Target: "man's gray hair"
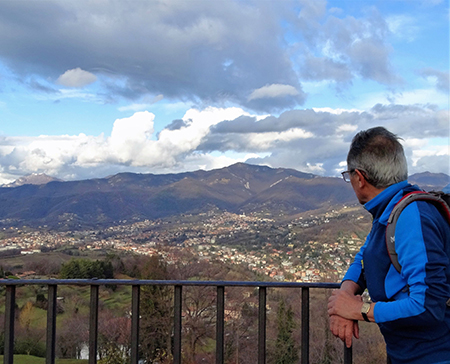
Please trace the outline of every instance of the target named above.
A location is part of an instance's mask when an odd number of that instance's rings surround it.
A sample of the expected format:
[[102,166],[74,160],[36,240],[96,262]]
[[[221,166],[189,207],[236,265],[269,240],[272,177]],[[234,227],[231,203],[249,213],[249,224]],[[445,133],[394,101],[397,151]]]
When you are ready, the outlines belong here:
[[408,176],[407,164],[403,148],[399,141],[400,138],[383,127],[376,127],[357,133],[353,139],[351,145],[347,158],[347,163],[349,171],[354,172],[355,169],[362,171],[365,176],[367,181],[376,188],[385,188],[396,183],[406,180]]

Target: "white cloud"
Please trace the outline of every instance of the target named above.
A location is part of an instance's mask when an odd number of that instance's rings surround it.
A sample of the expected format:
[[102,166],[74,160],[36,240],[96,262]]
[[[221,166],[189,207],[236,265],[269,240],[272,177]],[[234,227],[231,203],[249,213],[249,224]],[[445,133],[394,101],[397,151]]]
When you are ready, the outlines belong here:
[[420,28],[416,24],[415,19],[409,16],[403,15],[395,15],[385,18],[388,25],[389,30],[393,33],[396,38],[403,39],[409,42],[413,42],[418,34],[420,33]]
[[354,109],[344,109],[338,108],[334,109],[329,107],[325,107],[321,108],[311,108],[316,112],[324,112],[337,115],[341,114],[345,112],[362,112],[362,110]]
[[274,98],[288,96],[294,96],[299,95],[299,91],[294,87],[290,85],[276,84],[270,84],[272,85],[267,85],[253,91],[250,95],[248,99],[249,101],[252,100],[266,98]]
[[357,131],[357,125],[345,124],[338,126],[336,130],[337,133],[346,132],[344,133],[352,132],[352,133]]
[[377,104],[387,104],[410,105],[422,105],[431,104],[436,105],[441,108],[448,108],[449,102],[448,94],[445,94],[433,88],[424,88],[422,89],[417,89],[406,91],[399,93],[374,92],[360,95],[360,99],[358,102],[358,107],[362,109],[368,109]]
[[136,113],[129,117],[115,120],[109,137],[102,135],[95,137],[83,134],[68,136],[11,137],[0,138],[0,183],[7,183],[21,176],[35,172],[42,172],[64,179],[77,179],[97,177],[118,172],[122,170],[141,172],[171,172],[189,170],[218,168],[248,159],[244,156],[236,158],[223,154],[216,156],[206,153],[200,153],[195,150],[207,134],[211,126],[225,120],[233,120],[241,116],[249,114],[238,108],[208,108],[204,110],[189,109],[183,117],[185,126],[177,130],[164,129],[156,138],[154,128],[155,115],[147,111]]
[[[353,112],[301,110],[291,111],[276,117],[261,118],[243,111],[239,108],[207,108],[203,110],[193,109],[188,110],[176,127],[163,129],[159,134],[155,133],[154,124],[157,116],[147,111],[136,113],[129,117],[115,120],[110,135],[89,136],[84,134],[74,135],[27,137],[0,137],[0,181],[10,182],[13,176],[17,177],[35,172],[42,172],[64,179],[77,179],[101,177],[123,171],[147,173],[167,173],[191,170],[220,168],[241,161],[269,165],[273,167],[286,167],[322,175],[337,175],[345,166],[346,155],[351,137],[358,130],[380,125],[385,126],[402,137],[411,172],[422,170],[449,173],[447,164],[442,163],[449,159],[448,139],[443,134],[448,133],[448,119],[445,110],[397,105],[378,105],[367,112]],[[406,134],[402,134],[405,125],[411,126],[411,122],[419,129],[410,128]],[[222,123],[231,127],[219,128]]]
[[254,133],[246,134],[245,140],[247,145],[250,150],[255,150],[266,151],[273,148],[280,143],[286,143],[297,140],[302,139],[312,138],[313,134],[302,129],[298,128],[292,128],[286,131],[278,132]]
[[334,175],[339,176],[340,176],[342,172],[346,170],[347,166],[347,162],[345,159],[337,164],[337,166],[334,170]]
[[110,154],[115,155],[119,163],[129,163],[133,164],[133,161],[137,160],[143,148],[146,148],[149,143],[152,143],[151,137],[154,132],[154,114],[147,111],[142,112],[138,112],[129,118],[117,119],[114,123],[110,138],[108,140],[108,146],[110,149]]
[[404,144],[406,154],[409,161],[409,172],[410,174],[428,171],[435,173],[443,173],[450,174],[450,140],[444,136],[443,138],[431,139],[427,139],[411,138],[405,139]]
[[183,163],[183,167],[178,170],[179,172],[200,170],[209,170],[223,168],[238,162],[244,162],[248,159],[244,158],[238,158],[227,156],[226,154],[215,156],[205,153],[194,153],[189,155],[184,159]]
[[448,70],[444,71],[441,71],[430,68],[425,68],[420,72],[424,78],[426,78],[429,83],[430,84],[435,86],[437,90],[443,92],[447,97],[450,90],[450,78]]
[[75,68],[77,69],[72,69],[65,72],[65,73],[58,77],[57,83],[62,85],[68,87],[80,88],[96,82],[97,78],[95,75],[87,71],[85,71],[80,68]]
[[319,163],[315,164],[307,163],[306,166],[307,168],[304,169],[304,172],[311,173],[319,175],[323,175],[326,171],[323,167],[323,163]]
[[[154,144],[157,153],[167,166],[173,166],[177,163],[177,159],[186,153],[192,153],[199,146],[203,139],[209,132],[210,127],[224,120],[233,120],[241,116],[250,115],[239,108],[231,108],[223,109],[210,107],[200,111],[196,109],[192,109],[188,110],[182,119],[187,125],[177,130],[171,130],[165,129],[159,133],[158,139]],[[141,157],[153,152],[152,148],[147,148],[142,154],[139,159],[141,164],[146,162]]]

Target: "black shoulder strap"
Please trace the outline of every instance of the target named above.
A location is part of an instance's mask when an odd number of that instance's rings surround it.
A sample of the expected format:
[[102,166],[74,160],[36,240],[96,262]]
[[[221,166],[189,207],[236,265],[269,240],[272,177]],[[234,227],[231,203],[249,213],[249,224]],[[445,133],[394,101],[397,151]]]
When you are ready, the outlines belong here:
[[420,200],[431,202],[435,205],[450,224],[450,208],[446,201],[441,197],[443,196],[447,198],[450,197],[442,192],[437,192],[433,191],[429,192],[419,191],[415,191],[404,196],[394,207],[389,217],[386,232],[386,246],[392,263],[399,273],[401,270],[401,266],[398,261],[398,257],[395,248],[395,230],[396,224],[401,212],[412,202]]

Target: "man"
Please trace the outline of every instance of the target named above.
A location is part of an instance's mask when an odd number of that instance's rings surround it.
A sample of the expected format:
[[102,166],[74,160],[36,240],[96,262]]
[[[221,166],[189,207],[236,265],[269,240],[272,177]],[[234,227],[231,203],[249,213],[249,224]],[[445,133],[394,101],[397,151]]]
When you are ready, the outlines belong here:
[[[446,303],[450,296],[450,226],[434,205],[425,201],[416,201],[407,206],[398,219],[395,236],[398,258],[402,268],[400,273],[392,266],[385,242],[385,235],[388,217],[394,206],[405,194],[418,189],[407,182],[407,167],[405,155],[397,136],[382,127],[376,127],[359,133],[353,138],[347,158],[348,171],[343,173],[344,179],[350,182],[359,201],[373,216],[372,230],[348,270],[339,289],[333,292],[328,303],[331,333],[343,340],[347,346],[351,346],[352,336],[359,337],[358,321],[364,320],[377,323],[385,339],[388,356],[393,364],[405,363],[412,364],[450,363],[450,308]],[[360,295],[367,287],[372,303],[364,303]]]

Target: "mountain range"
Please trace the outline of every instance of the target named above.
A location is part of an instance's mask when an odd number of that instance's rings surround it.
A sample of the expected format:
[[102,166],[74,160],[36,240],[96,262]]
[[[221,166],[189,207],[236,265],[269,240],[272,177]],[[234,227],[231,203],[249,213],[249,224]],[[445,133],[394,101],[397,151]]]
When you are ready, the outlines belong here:
[[34,173],[29,175],[21,177],[13,182],[8,184],[1,185],[0,187],[12,188],[22,186],[27,184],[40,185],[46,184],[53,181],[57,181],[62,182],[62,180],[47,175],[43,173]]
[[[312,210],[357,203],[352,188],[340,178],[322,177],[285,168],[273,168],[239,163],[225,168],[209,171],[199,171],[174,174],[144,174],[122,173],[106,178],[64,182],[60,181],[53,181],[43,184],[23,184],[17,187],[0,187],[0,226],[33,226],[46,225],[52,228],[85,228],[111,224],[126,220],[130,221],[137,220],[162,218],[182,214],[193,214],[218,209],[238,213],[261,213],[272,216],[289,216]],[[448,183],[449,177],[445,175],[424,174],[416,175],[417,181],[426,181],[426,186],[440,189]]]

